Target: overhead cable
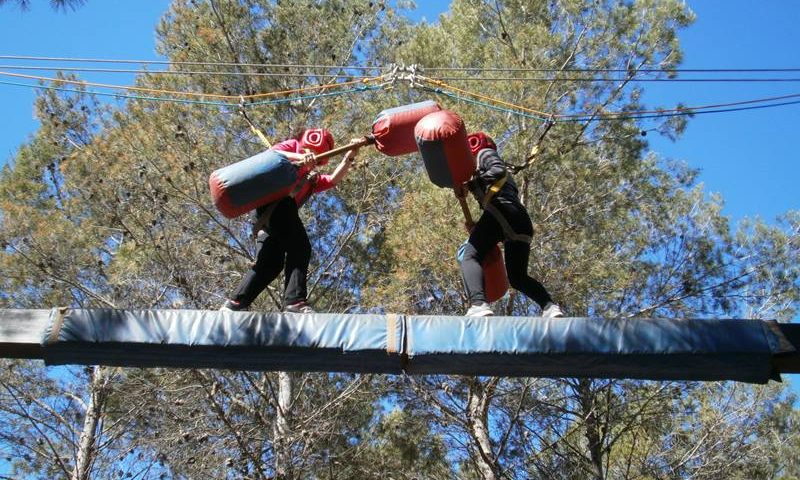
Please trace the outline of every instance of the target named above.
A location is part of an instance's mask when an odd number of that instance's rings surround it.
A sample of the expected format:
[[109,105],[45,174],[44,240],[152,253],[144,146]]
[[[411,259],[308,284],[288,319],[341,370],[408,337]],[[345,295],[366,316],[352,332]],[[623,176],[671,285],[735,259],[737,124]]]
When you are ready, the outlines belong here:
[[379,70],[382,68],[377,66],[337,65],[305,64],[280,64],[258,63],[216,62],[176,61],[155,60],[103,59],[81,58],[54,57],[17,56],[9,55],[0,55],[0,60],[21,60],[44,61],[76,62],[91,63],[114,63],[129,64],[152,65],[181,65],[204,66],[223,66],[246,67],[276,68],[333,69],[368,70]]
[[[380,66],[344,65],[305,64],[287,64],[219,62],[114,59],[49,57],[14,55],[0,55],[0,60],[59,61],[63,62],[112,63],[164,65],[224,66],[275,68],[334,69],[342,69],[381,70]],[[430,67],[420,68],[425,72],[454,71],[485,72],[531,72],[546,73],[551,72],[582,73],[595,72],[593,73],[610,72],[628,73],[632,70],[620,68],[544,68],[522,67],[491,67],[457,66],[455,67]],[[763,73],[800,72],[800,67],[778,68],[691,68],[645,67],[632,72],[645,73]]]
[[135,69],[112,69],[77,67],[49,67],[33,66],[11,65],[0,65],[0,69],[7,70],[23,70],[77,72],[104,73],[120,73],[133,74],[156,75],[162,74],[167,75],[187,75],[232,76],[275,77],[294,77],[298,78],[317,77],[343,78],[356,79],[372,78],[369,76],[344,74],[324,73],[296,73],[284,72],[280,73],[270,72],[244,72],[226,71],[222,72],[208,71],[157,70]]
[[76,85],[136,91],[159,94],[224,99],[254,99],[287,94],[298,93],[306,91],[318,90],[322,90],[358,84],[365,84],[382,80],[383,77],[371,77],[360,80],[325,84],[273,92],[250,94],[234,95],[212,94],[207,93],[179,91],[132,86],[125,86],[59,78],[53,78],[12,73],[10,72],[0,71],[0,76],[6,76],[64,83]]
[[[90,91],[85,93],[119,98],[230,107],[239,106],[244,99],[250,100],[247,107],[282,103],[380,89],[393,84],[390,74],[346,82],[330,83],[286,90],[245,95],[226,95],[158,89],[136,86],[115,85],[60,78],[51,78],[0,71],[0,76],[6,76],[82,86],[138,92],[151,95],[138,95]],[[410,78],[412,86],[420,86],[427,91],[448,96],[456,100],[504,112],[536,119],[543,122],[572,122],[605,120],[659,118],[706,113],[720,113],[798,104],[800,100],[777,102],[800,97],[800,93],[727,103],[668,109],[611,112],[559,114],[537,110],[479,93],[459,88],[440,80],[414,74]],[[58,86],[34,85],[0,80],[0,84],[74,92],[82,91]],[[224,100],[236,100],[235,104]],[[285,98],[266,99],[281,96]],[[310,94],[313,90],[321,93]],[[180,97],[195,97],[190,99]]]

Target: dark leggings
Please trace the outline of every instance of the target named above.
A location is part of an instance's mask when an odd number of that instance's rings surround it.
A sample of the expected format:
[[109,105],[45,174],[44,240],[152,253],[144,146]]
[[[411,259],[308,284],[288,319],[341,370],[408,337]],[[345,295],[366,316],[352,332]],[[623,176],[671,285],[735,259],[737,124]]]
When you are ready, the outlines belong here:
[[[464,285],[471,304],[477,304],[486,301],[481,263],[486,254],[499,242],[506,238],[500,224],[491,213],[484,211],[471,233],[460,263]],[[510,285],[530,298],[543,308],[553,299],[541,283],[528,275],[528,266],[530,247],[528,242],[516,240],[504,240],[504,253],[506,268]],[[508,206],[504,205],[498,208],[515,233],[530,236],[532,235],[532,225],[527,212],[522,206]]]
[[284,300],[286,305],[307,300],[307,275],[311,252],[311,245],[304,226],[298,214],[298,208],[291,196],[279,201],[275,207],[266,226],[265,231],[259,232],[257,241],[256,262],[247,273],[231,298],[240,303],[240,308],[247,308],[268,285],[284,270]]

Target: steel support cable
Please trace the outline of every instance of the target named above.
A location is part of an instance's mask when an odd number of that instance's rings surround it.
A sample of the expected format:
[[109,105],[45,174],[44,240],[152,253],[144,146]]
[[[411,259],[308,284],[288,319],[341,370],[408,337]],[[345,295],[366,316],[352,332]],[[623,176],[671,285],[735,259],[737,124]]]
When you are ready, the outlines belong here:
[[[784,102],[772,104],[737,108],[720,109],[720,107],[743,105],[799,97],[800,93],[784,96],[730,103],[695,107],[687,107],[683,109],[622,112],[609,113],[597,115],[596,120],[633,119],[658,118],[707,113],[721,113],[799,104],[800,101]],[[466,93],[479,96],[512,107],[507,108],[468,98],[439,88],[423,87],[424,90],[451,97],[457,100],[500,111],[539,120],[543,122],[552,121],[568,122],[588,120],[587,114],[551,115],[460,89],[455,89]],[[0,81],[1,84],[76,93],[88,93],[94,95],[137,100],[154,101],[229,107],[241,107],[241,103],[217,102],[165,97],[151,97],[91,91],[87,92],[68,88],[28,84],[15,82]],[[251,102],[247,106],[255,106],[281,103],[381,89],[384,85],[364,86],[346,90],[320,94]],[[81,85],[93,85],[85,82],[35,77],[41,79]],[[325,87],[335,87],[346,85],[343,83],[327,85]],[[314,87],[285,92],[296,92],[316,88]],[[446,84],[428,79],[423,79],[435,84]],[[103,86],[109,88],[127,88],[122,86]],[[268,94],[256,94],[259,95],[274,95],[283,92],[273,92]],[[186,94],[195,92],[174,92],[178,94]],[[0,71],[0,76],[8,73]],[[531,114],[526,111],[532,111],[538,114]],[[126,87],[133,90],[138,87]],[[366,83],[364,82],[348,82],[352,83]]]
[[[800,104],[800,100],[792,101],[775,103],[763,105],[756,105],[741,107],[719,109],[719,108],[697,111],[681,111],[658,114],[646,115],[618,115],[613,117],[601,116],[600,120],[647,119],[694,115],[717,113],[725,113],[752,110]],[[584,118],[582,119],[564,119],[563,122],[588,120]]]
[[424,82],[468,95],[472,96],[476,98],[493,102],[502,105],[527,112],[533,117],[545,121],[550,115],[549,113],[521,106],[475,92],[461,89],[450,85],[442,81],[423,76],[418,76],[418,78]]
[[381,70],[381,67],[371,66],[360,66],[308,64],[276,64],[254,63],[220,62],[169,61],[159,60],[102,59],[82,58],[54,57],[18,56],[13,55],[0,55],[0,60],[22,60],[45,61],[77,62],[88,63],[108,63],[154,65],[182,65],[205,66],[232,66],[273,68],[338,69],[365,70]]
[[144,87],[127,86],[89,82],[78,80],[64,79],[12,73],[10,72],[0,71],[0,75],[5,76],[38,80],[42,81],[59,82],[76,85],[124,90],[137,91],[145,93],[149,93],[171,95],[179,95],[204,98],[214,98],[226,100],[241,100],[241,98],[252,99],[317,90],[324,90],[333,88],[358,84],[365,84],[385,79],[385,76],[371,77],[365,79],[306,87],[281,91],[246,95],[230,95],[212,94],[197,92],[187,92],[148,88]]
[[[628,117],[632,115],[682,113],[694,111],[730,107],[781,100],[800,97],[800,93],[741,101],[725,103],[694,106],[670,109],[663,109],[643,110],[623,112],[607,112],[600,115],[605,117],[614,116],[624,116]],[[586,113],[578,114],[557,114],[553,116],[564,119],[573,118],[585,118],[590,115]]]
[[[26,87],[34,89],[40,89],[73,93],[83,93],[93,95],[135,100],[201,105],[223,107],[232,107],[239,108],[242,106],[240,102],[235,103],[215,101],[208,101],[187,99],[168,97],[153,97],[105,92],[89,91],[85,91],[69,88],[44,85],[35,85],[16,82],[9,82],[0,80],[0,84]],[[382,85],[374,86],[363,86],[340,91],[330,92],[311,95],[289,97],[278,99],[258,101],[247,104],[247,107],[262,105],[271,105],[311,99],[336,96],[341,95],[383,89]]]
[[[305,73],[275,72],[245,72],[194,70],[160,70],[75,67],[66,67],[62,66],[50,67],[23,65],[0,65],[0,69],[7,70],[21,70],[105,73],[143,74],[150,75],[193,75],[226,76],[271,77],[286,77],[299,78],[320,77],[343,78],[358,80],[372,78],[366,75],[338,74],[314,72]],[[587,77],[485,77],[480,76],[460,77],[436,77],[442,81],[507,81],[530,82],[614,82],[621,81],[644,82],[682,83],[701,82],[711,83],[754,82],[768,83],[789,82],[800,82],[800,78],[646,78],[634,77],[622,79]]]
[[237,76],[266,77],[292,77],[296,78],[319,77],[362,79],[372,78],[371,76],[361,75],[335,74],[325,73],[291,73],[283,72],[279,73],[269,72],[239,72],[227,71],[223,72],[205,71],[161,70],[131,69],[114,69],[94,68],[72,67],[48,67],[13,65],[0,65],[0,69],[9,70],[27,70],[102,73],[115,73],[157,75],[197,75],[220,76]]
[[39,89],[72,93],[84,93],[97,96],[121,98],[126,99],[151,101],[170,102],[188,104],[209,105],[227,107],[238,107],[240,103],[234,103],[214,101],[209,101],[185,99],[168,97],[152,97],[109,92],[87,91],[72,88],[58,87],[46,85],[36,85],[17,82],[12,82],[0,80],[0,84],[6,85],[27,87],[33,89]]
[[[566,68],[562,69],[558,68],[527,68],[511,67],[507,68],[501,67],[427,67],[423,69],[425,72],[454,71],[493,72],[521,72],[544,73],[554,72],[557,73],[567,72],[572,73],[586,73],[590,72],[599,73],[630,73],[632,70],[621,68]],[[673,68],[641,68],[634,71],[638,73],[682,73],[767,73],[800,72],[800,68]]]
[[800,82],[800,78],[683,78],[641,78],[637,77],[623,78],[572,77],[533,77],[529,78],[521,77],[480,77],[476,76],[464,77],[436,77],[440,80],[455,81],[509,81],[532,82],[573,82],[596,83],[610,83],[627,81],[642,83],[647,82],[651,83],[655,82],[664,83],[778,83]]
[[[306,64],[277,64],[255,63],[179,61],[157,60],[109,59],[56,57],[48,57],[17,55],[0,55],[0,60],[60,61],[65,62],[136,64],[171,65],[220,66],[240,66],[274,68],[308,68],[331,69],[380,70],[381,67],[371,66]],[[556,68],[484,67],[426,67],[423,71],[474,71],[497,72],[537,72],[541,73],[554,72],[614,72],[627,73],[631,71],[623,68]],[[800,68],[663,68],[649,67],[636,70],[636,72],[647,73],[761,73],[800,72]]]
[[444,90],[440,88],[429,87],[423,86],[422,89],[436,94],[447,96],[456,100],[502,112],[533,119],[538,120],[544,123],[548,121],[548,116],[533,114],[511,108],[495,105],[470,98],[461,96],[455,93]]
[[[774,101],[800,97],[800,94],[785,95],[735,102],[668,109],[645,110],[621,112],[611,112],[600,114],[604,117],[617,116],[624,116],[628,118],[636,115],[657,114],[680,113],[684,114],[687,112],[709,109],[714,109]],[[420,77],[424,81],[450,89],[481,99],[497,103],[515,110],[533,113],[532,118],[537,118],[541,120],[546,120],[549,118],[558,119],[564,119],[575,118],[586,119],[589,115],[588,113],[568,114],[559,114],[542,112],[504,101],[467,90],[455,88],[437,79],[431,79],[427,77]],[[545,115],[547,118],[542,118],[537,115]]]
[[[491,104],[469,98],[438,88],[423,87],[424,90],[450,97],[456,100],[499,111],[537,120],[544,122],[550,121],[563,123],[589,121],[602,121],[636,119],[649,119],[712,113],[723,113],[775,107],[800,104],[800,100],[742,107],[722,108],[723,104],[713,106],[688,108],[684,109],[664,111],[651,111],[652,113],[622,112],[610,114],[601,114],[594,116],[586,114],[568,117],[555,115],[546,118],[523,111]],[[782,98],[797,98],[800,94],[781,97],[775,97],[771,99],[732,103],[727,105],[743,105],[756,102],[771,101]],[[698,109],[705,108],[705,110]]]

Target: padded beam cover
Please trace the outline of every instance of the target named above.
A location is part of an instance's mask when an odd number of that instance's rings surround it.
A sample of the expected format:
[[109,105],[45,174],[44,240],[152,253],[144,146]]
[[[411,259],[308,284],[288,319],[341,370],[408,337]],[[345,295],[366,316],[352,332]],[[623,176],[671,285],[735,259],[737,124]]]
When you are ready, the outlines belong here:
[[777,323],[757,320],[705,320],[496,317],[471,318],[467,317],[329,314],[301,314],[183,310],[89,310],[53,309],[42,337],[43,357],[47,364],[97,364],[139,367],[228,368],[246,370],[326,371],[373,373],[444,374],[555,377],[622,378],[662,380],[734,380],[764,384],[770,379],[780,379],[774,359],[796,351]]

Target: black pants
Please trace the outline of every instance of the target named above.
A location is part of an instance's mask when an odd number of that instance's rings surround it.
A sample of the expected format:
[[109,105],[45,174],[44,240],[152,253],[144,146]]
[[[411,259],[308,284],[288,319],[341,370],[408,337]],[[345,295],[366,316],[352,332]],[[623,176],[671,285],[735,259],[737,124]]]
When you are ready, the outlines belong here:
[[[509,239],[498,220],[488,211],[484,211],[471,233],[460,264],[465,288],[471,304],[486,302],[481,263],[487,253],[500,241],[504,241],[504,253],[506,268],[510,285],[533,300],[543,308],[553,299],[541,283],[528,275],[528,266],[530,246],[527,241]],[[503,216],[514,233],[530,237],[532,233],[532,224],[529,216],[523,205],[498,204],[493,202],[497,210]]]
[[286,305],[307,300],[307,275],[311,252],[311,245],[304,226],[298,214],[298,208],[291,196],[278,201],[265,228],[265,232],[259,232],[257,240],[256,262],[247,273],[231,299],[239,302],[241,308],[247,308],[283,270],[284,274],[284,300]]

